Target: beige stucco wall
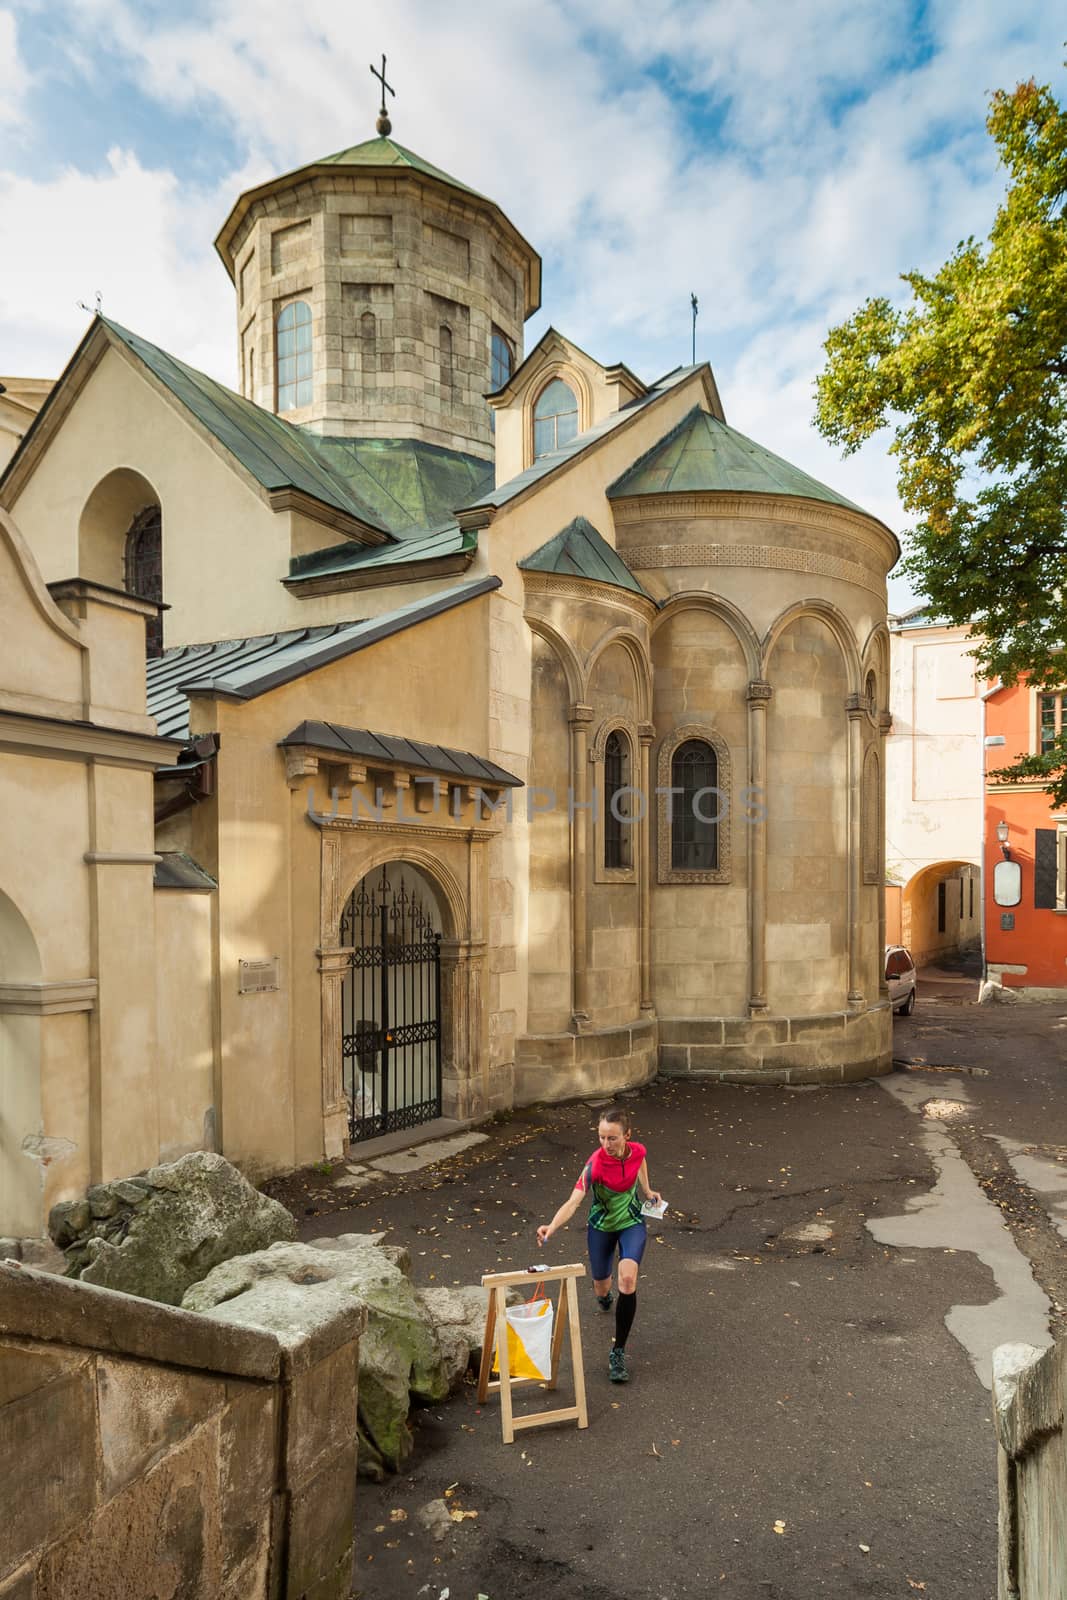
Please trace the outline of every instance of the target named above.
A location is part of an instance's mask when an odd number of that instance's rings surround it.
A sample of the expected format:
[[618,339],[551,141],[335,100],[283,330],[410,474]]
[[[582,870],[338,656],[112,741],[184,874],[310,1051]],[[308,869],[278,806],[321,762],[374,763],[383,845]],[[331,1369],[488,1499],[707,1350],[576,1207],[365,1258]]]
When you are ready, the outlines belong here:
[[48,1205],[81,1191],[89,1181],[139,1170],[156,1160],[158,1125],[153,907],[153,768],[173,758],[173,751],[146,733],[155,726],[144,715],[143,616],[84,585],[65,594],[66,616],[53,601],[17,529],[0,516],[0,633],[18,648],[6,657],[0,699],[0,896],[5,946],[19,953],[0,973],[0,1051],[14,1077],[4,1088],[2,1232],[38,1234]]
[[[424,622],[415,633],[401,633],[246,703],[193,699],[192,731],[218,731],[221,740],[216,797],[198,809],[201,836],[213,818],[214,850],[207,844],[197,857],[218,879],[218,990],[221,1093],[216,1108],[222,1153],[257,1174],[322,1158],[323,1147],[321,1023],[322,987],[317,953],[322,945],[323,834],[308,816],[308,802],[321,814],[332,811],[327,772],[289,786],[279,741],[308,718],[365,728],[369,709],[388,707],[387,726],[372,729],[465,750],[484,748],[489,604],[483,598]],[[468,891],[468,816],[454,825],[455,844],[425,831],[420,818],[398,829],[369,823],[346,832],[336,867],[341,905],[373,859],[404,859],[408,840],[431,875],[435,851],[464,898]],[[238,993],[238,962],[273,957],[279,960],[279,989],[272,993]]]
[[154,917],[160,1160],[169,1161],[191,1150],[217,1148],[216,1117],[216,1020],[217,990],[214,967],[216,894],[157,888],[154,894]]

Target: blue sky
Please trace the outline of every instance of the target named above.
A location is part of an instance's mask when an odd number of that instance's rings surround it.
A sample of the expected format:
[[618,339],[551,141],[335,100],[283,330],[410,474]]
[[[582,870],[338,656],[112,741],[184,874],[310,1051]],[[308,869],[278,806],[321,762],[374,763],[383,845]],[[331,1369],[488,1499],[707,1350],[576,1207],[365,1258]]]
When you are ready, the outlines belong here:
[[[106,313],[230,384],[237,364],[232,289],[211,242],[240,189],[372,135],[378,92],[368,64],[388,53],[395,138],[498,202],[544,256],[544,310],[527,325],[527,348],[550,322],[604,361],[623,360],[648,379],[689,358],[689,292],[700,298],[697,351],[713,363],[729,421],[903,530],[887,436],[844,462],[811,429],[812,387],[826,330],[872,293],[898,293],[901,271],[936,266],[963,236],[986,233],[1003,184],[983,128],[988,92],[1030,76],[1062,88],[1063,22],[1039,0],[801,0],[612,0],[612,5],[414,0],[306,0],[186,0],[0,0],[0,373],[57,375],[80,336],[97,289]],[[907,587],[891,579],[891,606],[909,603]]]

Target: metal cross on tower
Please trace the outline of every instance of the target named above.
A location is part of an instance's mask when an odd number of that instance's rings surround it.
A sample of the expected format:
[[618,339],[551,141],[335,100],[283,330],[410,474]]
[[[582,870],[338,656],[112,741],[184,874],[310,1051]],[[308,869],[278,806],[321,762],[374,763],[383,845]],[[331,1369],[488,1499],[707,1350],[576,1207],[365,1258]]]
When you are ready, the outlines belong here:
[[392,125],[387,114],[386,101],[385,97],[387,92],[395,97],[395,91],[386,81],[386,56],[383,52],[381,70],[376,69],[371,63],[370,68],[371,73],[380,80],[382,91],[382,101],[376,127],[378,134],[383,137],[388,136],[391,132]]

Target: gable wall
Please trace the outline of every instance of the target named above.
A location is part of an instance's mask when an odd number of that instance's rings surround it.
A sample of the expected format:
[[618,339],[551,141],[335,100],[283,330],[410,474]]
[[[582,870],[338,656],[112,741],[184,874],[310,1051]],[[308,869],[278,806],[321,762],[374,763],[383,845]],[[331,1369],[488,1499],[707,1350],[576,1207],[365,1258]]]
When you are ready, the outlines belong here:
[[228,458],[222,458],[178,408],[165,399],[151,380],[114,349],[107,350],[51,439],[41,461],[11,507],[48,583],[81,574],[120,587],[124,527],[115,527],[115,567],[109,574],[83,571],[79,535],[83,510],[97,486],[116,468],[140,473],[157,495],[163,512],[163,580],[165,601],[172,609],[164,615],[164,643],[170,646],[281,626],[278,597],[289,599],[276,580],[289,570],[289,518],[273,513]]

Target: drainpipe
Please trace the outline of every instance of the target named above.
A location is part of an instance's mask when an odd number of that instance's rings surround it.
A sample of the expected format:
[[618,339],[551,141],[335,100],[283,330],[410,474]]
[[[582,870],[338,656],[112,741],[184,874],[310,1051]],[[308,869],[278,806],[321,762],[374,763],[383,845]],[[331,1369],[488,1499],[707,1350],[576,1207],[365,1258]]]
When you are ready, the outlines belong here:
[[986,697],[981,697],[981,733],[978,752],[979,766],[981,821],[980,832],[980,934],[982,961],[982,985],[980,989],[980,997],[988,981],[988,972],[986,930],[987,856],[986,827],[987,805],[985,770],[985,745],[987,721]]

